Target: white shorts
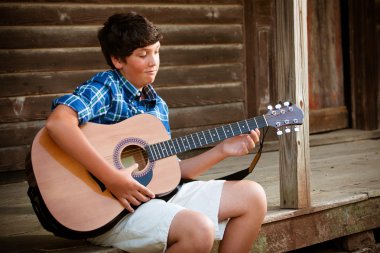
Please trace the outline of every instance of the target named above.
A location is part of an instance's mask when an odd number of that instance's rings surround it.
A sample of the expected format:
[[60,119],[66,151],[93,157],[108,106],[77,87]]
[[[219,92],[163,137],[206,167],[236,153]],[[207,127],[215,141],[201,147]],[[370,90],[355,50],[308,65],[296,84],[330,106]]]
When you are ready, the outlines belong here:
[[153,199],[145,203],[135,210],[135,212],[126,216],[116,225],[109,231],[95,238],[89,239],[89,241],[97,245],[110,246],[124,250],[131,253],[135,253],[140,252],[144,253],[157,252],[165,252],[167,245],[167,241],[170,225],[175,215],[180,211],[184,209],[188,209],[200,212],[209,217],[214,224],[215,232],[215,240],[222,240],[227,221],[218,222],[218,215],[222,190],[224,182],[223,180],[212,180],[210,181],[196,181],[184,184],[178,192],[167,202],[157,199]]

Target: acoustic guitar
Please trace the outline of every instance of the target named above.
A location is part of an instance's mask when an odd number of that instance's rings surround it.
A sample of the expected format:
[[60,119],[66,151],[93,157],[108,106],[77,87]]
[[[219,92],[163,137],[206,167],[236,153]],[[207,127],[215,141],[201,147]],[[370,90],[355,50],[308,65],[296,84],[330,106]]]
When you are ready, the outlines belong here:
[[[116,124],[108,125],[89,123],[84,124],[81,129],[90,142],[100,155],[104,157],[116,169],[125,169],[136,180],[147,187],[158,196],[166,195],[175,189],[180,180],[180,171],[179,164],[176,154],[181,153],[215,143],[234,136],[247,133],[251,130],[270,126],[275,128],[286,127],[286,133],[293,124],[296,128],[303,123],[303,113],[297,106],[283,103],[287,106],[277,106],[268,110],[267,114],[249,119],[198,132],[181,137],[171,139],[160,120],[150,114],[142,114],[135,116]],[[125,210],[119,202],[104,185],[90,174],[87,169],[60,149],[49,136],[45,128],[41,128],[35,138],[32,145],[32,158],[33,170],[42,198],[52,216],[61,224],[70,230],[82,233],[93,233],[103,228],[115,220]],[[135,163],[139,164],[138,169],[132,171],[129,167]]]

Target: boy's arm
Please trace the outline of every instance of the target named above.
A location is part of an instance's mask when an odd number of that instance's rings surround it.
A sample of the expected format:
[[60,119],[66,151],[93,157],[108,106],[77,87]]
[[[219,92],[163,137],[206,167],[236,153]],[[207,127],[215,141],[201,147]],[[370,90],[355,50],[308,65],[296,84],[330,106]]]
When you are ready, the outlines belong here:
[[184,160],[180,162],[181,174],[182,178],[193,179],[197,177],[221,161],[228,157],[235,156],[239,156],[247,154],[255,148],[255,143],[259,142],[260,133],[259,129],[254,129],[256,130],[252,130],[250,134],[236,136],[228,139],[220,143],[213,148],[197,156]]
[[50,137],[55,141],[60,148],[83,165],[108,188],[127,210],[133,212],[131,205],[137,206],[144,202],[148,201],[150,198],[154,198],[154,194],[144,186],[140,184],[124,171],[115,169],[101,156],[96,151],[89,142],[78,126],[78,119],[77,112],[65,105],[59,105],[52,113],[49,117],[46,124],[46,128]]

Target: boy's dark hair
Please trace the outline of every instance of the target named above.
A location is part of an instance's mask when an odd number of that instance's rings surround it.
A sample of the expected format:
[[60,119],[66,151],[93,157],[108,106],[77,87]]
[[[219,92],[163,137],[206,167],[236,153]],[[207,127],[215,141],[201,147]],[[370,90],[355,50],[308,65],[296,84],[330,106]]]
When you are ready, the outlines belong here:
[[111,56],[124,60],[126,57],[131,55],[135,49],[145,47],[153,44],[162,39],[162,36],[154,25],[154,24],[144,17],[134,12],[129,12],[124,14],[115,14],[108,18],[103,27],[98,31],[98,37],[102,50],[104,56],[109,66],[114,69],[115,67],[112,62]]

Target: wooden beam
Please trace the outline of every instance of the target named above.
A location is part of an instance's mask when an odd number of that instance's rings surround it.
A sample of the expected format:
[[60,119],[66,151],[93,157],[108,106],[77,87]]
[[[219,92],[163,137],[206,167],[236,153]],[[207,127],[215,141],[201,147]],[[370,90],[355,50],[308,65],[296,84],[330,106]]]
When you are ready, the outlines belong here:
[[309,177],[310,171],[309,137],[308,74],[307,26],[307,0],[294,0],[288,1],[276,0],[276,72],[276,78],[278,90],[278,97],[280,101],[289,100],[298,105],[304,111],[304,123],[300,129],[300,132],[288,134],[280,138],[280,197],[281,201],[280,206],[283,208],[302,208],[310,206],[310,181]]

